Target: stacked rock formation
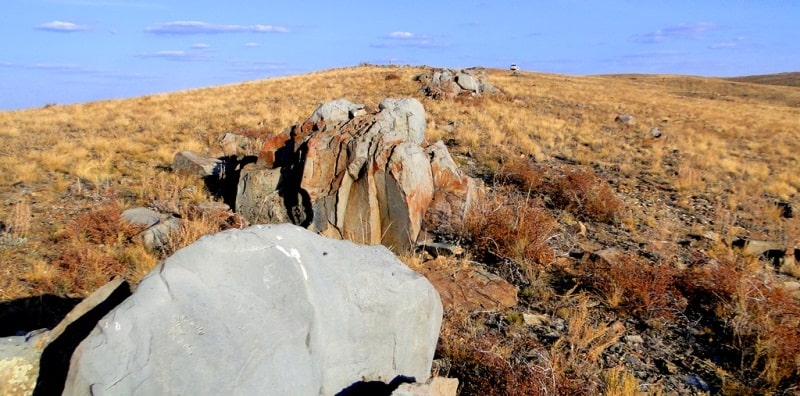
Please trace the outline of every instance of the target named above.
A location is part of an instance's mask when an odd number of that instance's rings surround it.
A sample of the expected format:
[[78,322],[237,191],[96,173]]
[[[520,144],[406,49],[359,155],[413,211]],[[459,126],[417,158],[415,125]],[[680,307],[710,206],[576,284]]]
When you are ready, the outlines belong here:
[[483,94],[499,94],[501,91],[489,83],[485,71],[478,69],[465,69],[461,70],[439,69],[431,69],[430,71],[416,76],[415,80],[421,83],[423,93],[427,96],[436,99],[452,99],[459,96],[479,96]]
[[383,100],[378,107],[360,105],[341,99],[323,104],[303,123],[290,128],[266,142],[255,165],[242,169],[236,200],[236,210],[252,224],[289,222],[306,227],[325,236],[369,244],[382,244],[398,252],[413,248],[425,224],[426,230],[436,232],[439,225],[456,223],[462,219],[481,190],[481,183],[466,176],[458,168],[442,143],[425,145],[425,113],[422,104],[413,98]]

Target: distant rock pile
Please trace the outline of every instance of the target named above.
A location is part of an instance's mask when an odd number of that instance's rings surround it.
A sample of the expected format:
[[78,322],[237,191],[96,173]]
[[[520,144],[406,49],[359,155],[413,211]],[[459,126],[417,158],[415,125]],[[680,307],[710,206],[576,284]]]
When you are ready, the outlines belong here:
[[482,190],[482,182],[463,175],[442,142],[427,146],[425,139],[426,118],[422,103],[412,98],[383,100],[377,107],[360,105],[341,99],[323,104],[304,122],[288,129],[267,141],[260,153],[256,164],[246,166],[241,172],[236,199],[236,211],[252,224],[289,222],[308,228],[325,236],[369,244],[382,244],[396,251],[406,251],[414,247],[422,230],[437,232],[441,226],[460,222]]
[[488,82],[486,72],[480,69],[464,69],[460,70],[442,69],[431,69],[430,71],[416,76],[414,81],[419,81],[422,85],[422,90],[426,96],[436,99],[453,99],[460,96],[479,96],[485,94],[501,94],[500,90]]

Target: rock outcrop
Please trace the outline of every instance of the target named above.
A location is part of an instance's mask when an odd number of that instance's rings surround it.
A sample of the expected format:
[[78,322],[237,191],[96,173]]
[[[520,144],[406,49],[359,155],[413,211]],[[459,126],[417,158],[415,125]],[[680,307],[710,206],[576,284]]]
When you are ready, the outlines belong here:
[[436,291],[425,278],[406,267],[382,246],[359,246],[350,242],[327,239],[296,226],[286,224],[249,227],[243,230],[230,230],[204,237],[160,264],[140,284],[134,294],[101,320],[74,352],[64,394],[264,394],[333,395],[360,381],[388,381],[400,376],[423,381],[429,376],[442,317],[442,306]]
[[426,263],[418,270],[432,283],[439,293],[445,309],[469,311],[486,310],[496,311],[515,306],[518,302],[518,288],[496,275],[490,273],[476,266],[463,267],[452,263],[447,259],[440,258]]
[[461,70],[441,69],[432,69],[427,72],[416,76],[414,79],[422,84],[421,90],[425,95],[434,99],[451,99],[461,96],[479,96],[483,94],[499,94],[501,91],[489,83],[485,71],[480,69],[465,69]]
[[425,147],[425,113],[422,104],[416,98],[401,99],[385,99],[376,107],[358,105],[342,99],[323,104],[303,123],[290,128],[266,142],[255,165],[243,168],[239,182],[236,203],[237,212],[252,224],[289,222],[306,227],[323,235],[368,244],[382,244],[398,252],[413,249],[422,229],[434,231],[441,225],[457,223],[469,209],[482,187],[480,182],[464,175],[454,163],[442,142]]

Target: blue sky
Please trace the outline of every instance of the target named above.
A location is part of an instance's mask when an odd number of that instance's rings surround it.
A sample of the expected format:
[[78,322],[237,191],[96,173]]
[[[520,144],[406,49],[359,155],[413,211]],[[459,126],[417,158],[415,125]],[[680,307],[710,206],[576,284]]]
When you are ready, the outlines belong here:
[[83,0],[4,0],[0,28],[0,110],[136,96],[294,74],[363,63],[427,65],[446,67],[480,66],[506,68],[514,62],[524,70],[570,74],[647,73],[728,76],[800,71],[800,1],[622,1],[416,1],[391,2],[371,1],[271,1]]

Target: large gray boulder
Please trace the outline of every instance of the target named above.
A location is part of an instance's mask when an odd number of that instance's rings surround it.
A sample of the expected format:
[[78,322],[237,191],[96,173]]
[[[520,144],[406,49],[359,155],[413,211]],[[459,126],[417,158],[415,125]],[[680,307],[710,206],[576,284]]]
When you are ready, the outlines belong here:
[[64,394],[138,394],[333,395],[359,381],[390,381],[398,375],[414,377],[421,382],[428,378],[442,317],[442,306],[437,292],[426,279],[399,262],[384,246],[358,246],[350,242],[327,239],[295,225],[262,225],[210,235],[181,250],[158,266],[142,281],[134,294],[103,319],[74,352]]
[[478,81],[470,75],[465,73],[459,73],[456,77],[456,81],[459,86],[463,89],[469,91],[480,93],[480,86]]

